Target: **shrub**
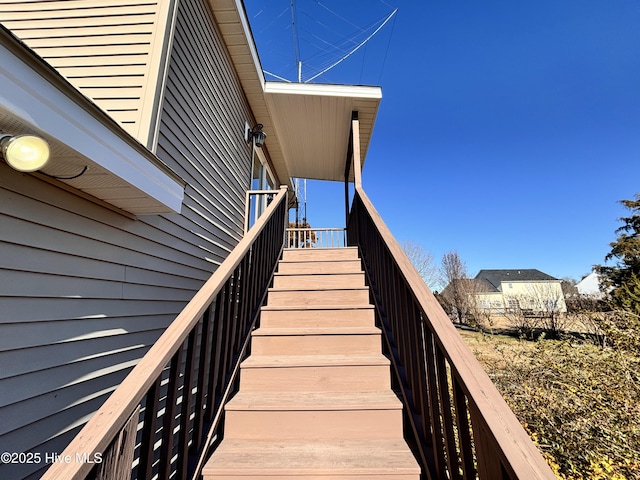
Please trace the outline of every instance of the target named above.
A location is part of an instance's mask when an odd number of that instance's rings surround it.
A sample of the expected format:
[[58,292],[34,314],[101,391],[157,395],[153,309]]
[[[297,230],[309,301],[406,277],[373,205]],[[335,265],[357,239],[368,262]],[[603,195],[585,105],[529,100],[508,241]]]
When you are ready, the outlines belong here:
[[477,356],[512,409],[561,479],[574,480],[599,479],[640,480],[640,357],[637,351],[632,352],[621,349],[603,349],[587,344],[580,345],[543,339],[535,343],[490,337],[482,349],[475,348]]

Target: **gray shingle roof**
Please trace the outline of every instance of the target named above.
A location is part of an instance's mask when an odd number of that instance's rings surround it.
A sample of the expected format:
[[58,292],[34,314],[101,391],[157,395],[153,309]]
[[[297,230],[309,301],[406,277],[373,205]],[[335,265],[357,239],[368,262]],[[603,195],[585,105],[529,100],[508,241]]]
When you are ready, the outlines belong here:
[[485,269],[479,271],[475,278],[476,279],[484,279],[497,289],[500,289],[502,282],[527,281],[542,281],[559,280],[536,269],[524,269],[502,270],[483,270]]

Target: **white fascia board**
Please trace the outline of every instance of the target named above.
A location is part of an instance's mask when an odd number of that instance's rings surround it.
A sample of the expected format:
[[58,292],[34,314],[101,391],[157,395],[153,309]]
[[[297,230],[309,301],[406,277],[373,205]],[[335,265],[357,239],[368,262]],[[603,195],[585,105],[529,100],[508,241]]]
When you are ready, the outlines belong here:
[[126,141],[112,129],[63,92],[3,45],[0,46],[0,104],[15,117],[26,123],[44,136],[58,141],[99,165],[156,200],[168,208],[172,212],[180,213],[185,187],[152,162],[139,150]]
[[264,89],[265,93],[270,94],[309,95],[321,96],[359,98],[365,99],[380,100],[382,97],[382,89],[377,86],[339,85],[298,83],[274,82],[266,82]]
[[240,20],[248,45],[263,91],[266,83],[254,40],[248,20],[246,16],[245,8],[242,0],[235,0],[236,7]]

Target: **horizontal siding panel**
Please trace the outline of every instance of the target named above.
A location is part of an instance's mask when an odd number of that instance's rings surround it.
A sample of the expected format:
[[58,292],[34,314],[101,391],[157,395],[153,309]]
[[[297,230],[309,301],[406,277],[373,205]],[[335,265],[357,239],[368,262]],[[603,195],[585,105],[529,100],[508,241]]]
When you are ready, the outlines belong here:
[[167,314],[151,314],[143,316],[119,317],[100,317],[77,319],[32,322],[12,323],[3,324],[0,339],[0,351],[10,350],[62,343],[71,343],[79,340],[92,339],[99,339],[139,332],[162,330],[167,327],[176,315],[172,312]]
[[118,24],[105,24],[89,26],[84,25],[73,28],[65,26],[57,27],[44,26],[46,27],[26,30],[23,35],[31,41],[38,39],[61,38],[66,38],[71,39],[77,37],[84,38],[98,37],[119,36],[129,34],[138,34],[152,31],[154,23],[152,20],[145,23],[127,24],[116,23]]
[[126,266],[125,277],[127,284],[135,284],[174,288],[187,289],[194,292],[200,288],[206,278],[198,279],[180,276],[167,272],[152,271],[131,266]]
[[144,300],[162,300],[187,302],[193,295],[193,290],[179,288],[175,285],[171,287],[161,287],[154,285],[129,284],[123,282],[99,280],[59,275],[41,274],[30,272],[0,269],[0,296],[9,297],[74,298]]
[[51,392],[117,371],[130,370],[142,356],[147,348],[136,348],[131,350],[113,355],[105,356],[91,359],[74,364],[72,368],[62,365],[20,376],[3,379],[0,384],[4,387],[0,390],[0,406],[10,405],[24,400]]
[[120,16],[92,17],[86,16],[82,17],[46,18],[35,20],[10,20],[4,18],[6,14],[3,11],[0,15],[0,21],[8,28],[20,36],[25,32],[50,28],[84,28],[93,26],[97,27],[106,26],[135,25],[139,25],[143,26],[154,22],[155,18],[153,14]]
[[[33,247],[46,248],[52,242],[60,248],[56,251],[160,271],[183,270],[185,276],[190,276],[188,272],[192,272],[192,276],[202,279],[202,270],[207,270],[207,266],[198,257],[200,252],[196,246],[178,237],[164,238],[164,242],[151,239],[150,235],[156,232],[135,221],[128,222],[138,230],[123,242],[122,231],[114,228],[105,223],[90,219],[65,210],[53,208],[46,209],[34,199],[26,197],[4,196],[3,208],[7,216],[0,215],[0,240],[17,244],[22,243]],[[27,231],[35,232],[29,242],[20,242]],[[0,199],[3,199],[2,191],[0,189]]]
[[39,49],[59,47],[62,40],[67,47],[86,47],[91,50],[97,47],[107,46],[113,49],[118,49],[123,46],[126,52],[128,45],[133,44],[147,45],[150,44],[152,32],[136,32],[137,33],[103,35],[75,36],[64,36],[58,37],[50,36],[39,38],[25,38],[33,49]]
[[155,0],[92,0],[88,2],[87,0],[77,0],[73,1],[67,0],[34,0],[23,0],[21,1],[5,1],[4,4],[15,11],[31,12],[40,11],[89,10],[95,10],[99,8],[120,6],[143,5],[152,5],[158,2]]
[[[127,248],[121,247],[114,243],[110,244],[102,240],[85,237],[81,238],[77,232],[57,230],[53,228],[39,227],[30,222],[11,217],[0,218],[0,241],[26,245],[33,248],[50,249],[53,243],[56,247],[55,251],[109,262],[135,266],[144,269],[162,271],[172,271],[182,276],[206,278],[205,269],[206,263],[199,259],[176,252],[172,255],[170,248],[158,245],[148,244],[149,250],[137,250],[133,247]],[[163,258],[163,254],[171,256],[176,256],[189,263],[197,261],[200,268],[187,265],[181,261],[170,261]],[[145,244],[142,239],[132,238],[132,243]],[[25,240],[24,236],[30,232],[35,232],[33,236]],[[155,250],[157,255],[148,254]],[[190,248],[198,248],[190,245]]]
[[90,75],[86,76],[78,75],[74,76],[74,82],[78,84],[82,88],[112,88],[117,87],[122,88],[138,86],[142,84],[144,77],[143,73],[131,73],[130,71],[124,74],[117,76],[109,76],[106,69],[105,71],[105,75]]
[[[98,379],[92,379],[66,388],[28,399],[23,402],[0,408],[0,415],[4,419],[0,427],[0,435],[4,435],[14,431],[12,438],[19,442],[18,429],[27,425],[38,425],[42,419],[58,414],[78,404],[78,399],[83,398],[82,403],[86,403],[109,394],[116,388],[112,385],[118,385],[125,377],[127,371],[123,370],[102,377],[112,386],[106,387]],[[0,436],[0,441],[4,440]]]
[[[90,85],[100,84],[105,78],[109,78],[109,72],[113,72],[114,77],[111,81],[129,82],[128,77],[143,77],[145,73],[146,67],[144,64],[133,65],[132,63],[125,65],[121,65],[79,66],[63,67],[55,66],[61,74],[67,78],[71,82],[92,82]],[[124,78],[121,80],[115,80],[121,77]]]
[[131,300],[79,299],[65,299],[5,297],[0,299],[3,305],[3,309],[0,313],[0,328],[4,328],[3,323],[34,322],[75,319],[104,319],[112,317],[151,315],[177,315],[186,304],[182,302],[173,301]]
[[[128,85],[98,86],[86,86],[82,88],[83,92],[88,95],[97,100],[103,100],[103,108],[108,108],[113,104],[109,102],[115,102],[114,108],[118,108],[125,104],[127,109],[133,107],[129,102],[133,100],[138,100],[141,98],[143,86],[132,81],[130,77],[123,80],[129,80]],[[75,81],[79,83],[83,83],[80,79]]]
[[96,298],[123,298],[123,282],[96,280],[88,280],[83,278],[58,275],[40,274],[29,272],[0,269],[0,296],[29,297]]
[[[87,47],[79,46],[59,46],[54,46],[34,49],[45,59],[53,59],[61,57],[97,57],[110,56],[114,55],[114,47],[109,45],[100,45]],[[149,47],[149,43],[137,43],[120,46],[117,50],[118,54],[131,55],[144,55],[148,54]]]
[[0,379],[46,370],[50,367],[50,359],[55,358],[58,366],[62,366],[101,357],[118,354],[130,350],[148,347],[156,341],[162,332],[160,329],[152,332],[147,331],[130,334],[115,335],[103,338],[74,341],[72,345],[68,343],[61,343],[30,348],[0,352]]
[[[121,23],[136,23],[139,18],[143,18],[153,14],[155,8],[155,4],[148,4],[142,8],[138,6],[121,6],[109,8],[102,7],[96,8],[72,8],[62,9],[58,8],[22,9],[8,9],[6,5],[0,5],[5,8],[0,8],[0,14],[2,19],[7,22],[16,21],[22,21],[29,25],[37,24],[40,21],[46,21],[50,19],[60,20],[91,19],[96,19],[100,20],[106,18],[118,19]],[[68,3],[65,5],[74,5]]]
[[[194,204],[192,205],[185,205],[185,209],[194,213],[198,217],[194,217],[194,221],[199,222],[203,225],[212,225],[217,228],[210,230],[212,233],[215,232],[215,238],[225,240],[225,234],[229,245],[234,237],[232,231],[228,230],[225,225],[220,219],[212,210],[208,209],[201,205]],[[209,241],[213,242],[215,241],[212,237]]]
[[[147,68],[146,62],[147,58],[146,54],[139,54],[135,55],[121,54],[114,53],[113,55],[100,58],[98,63],[93,56],[79,56],[71,58],[53,58],[46,59],[50,64],[61,72],[69,68],[75,68],[94,69],[95,73],[102,76],[107,75],[110,67],[130,67],[136,69]],[[118,71],[114,71],[114,75],[117,75]],[[130,73],[134,73],[139,70],[135,70]]]
[[3,243],[0,267],[15,270],[19,269],[27,272],[48,273],[81,277],[89,277],[115,281],[124,281],[127,266],[103,262],[90,258],[56,252],[9,243]]
[[35,31],[39,32],[48,29],[69,29],[71,34],[77,28],[94,28],[117,27],[126,26],[126,27],[139,25],[143,30],[147,29],[149,24],[155,24],[155,19],[154,15],[142,15],[126,17],[126,23],[121,16],[102,17],[94,21],[88,18],[55,18],[32,20],[9,20],[5,18],[5,13],[0,11],[0,22],[10,30],[20,35],[30,36],[30,32]]

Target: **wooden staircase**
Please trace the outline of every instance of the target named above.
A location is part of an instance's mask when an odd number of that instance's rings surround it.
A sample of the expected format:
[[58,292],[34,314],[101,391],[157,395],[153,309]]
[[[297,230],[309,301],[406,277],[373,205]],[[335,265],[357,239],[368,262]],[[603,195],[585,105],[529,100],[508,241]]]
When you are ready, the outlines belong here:
[[226,405],[224,439],[203,469],[203,480],[293,479],[322,480],[418,480],[421,470],[403,438],[402,404],[390,387],[390,362],[381,352],[381,331],[374,326],[374,313],[356,248],[285,250],[268,297],[268,305],[262,308],[260,326],[252,335],[251,354],[241,365],[239,393]]

